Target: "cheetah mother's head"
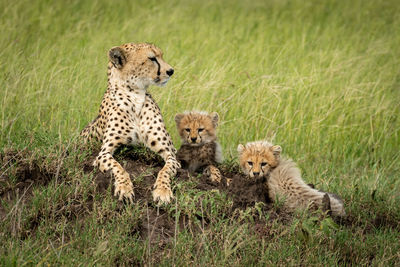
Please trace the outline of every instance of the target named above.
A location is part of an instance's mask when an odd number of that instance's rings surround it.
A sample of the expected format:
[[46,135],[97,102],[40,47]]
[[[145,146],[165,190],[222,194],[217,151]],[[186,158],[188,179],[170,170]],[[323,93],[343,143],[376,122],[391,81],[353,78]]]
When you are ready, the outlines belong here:
[[170,65],[164,61],[162,50],[152,44],[144,43],[137,44],[131,43],[111,48],[108,54],[110,62],[109,65],[110,73],[113,77],[117,78],[127,86],[132,88],[137,87],[146,89],[150,85],[164,86],[168,82],[170,77],[173,75],[174,71]]

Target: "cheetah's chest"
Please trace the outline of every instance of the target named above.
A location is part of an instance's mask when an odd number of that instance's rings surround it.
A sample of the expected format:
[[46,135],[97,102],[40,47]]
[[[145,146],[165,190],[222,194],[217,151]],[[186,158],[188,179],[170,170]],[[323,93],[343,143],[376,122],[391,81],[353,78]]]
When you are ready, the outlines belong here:
[[191,173],[202,167],[215,162],[215,143],[211,142],[200,146],[192,146],[185,144],[182,145],[177,154],[177,157],[181,162],[184,168],[187,168]]
[[124,131],[130,135],[126,138],[132,142],[129,143],[136,143],[141,141],[140,130],[140,126],[142,123],[142,118],[141,114],[147,109],[144,104],[146,101],[146,94],[144,90],[135,90],[131,92],[113,90],[115,91],[109,91],[104,97],[105,103],[102,107],[102,114],[104,114],[104,127],[107,127],[109,123],[116,133],[124,133]]

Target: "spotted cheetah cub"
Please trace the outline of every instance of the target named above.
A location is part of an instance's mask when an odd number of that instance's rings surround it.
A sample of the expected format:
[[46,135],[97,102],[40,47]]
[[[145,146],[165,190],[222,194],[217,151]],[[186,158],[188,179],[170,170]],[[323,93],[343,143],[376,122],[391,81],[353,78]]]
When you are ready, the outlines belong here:
[[282,149],[279,145],[273,145],[266,141],[257,141],[238,146],[240,166],[245,174],[252,178],[265,178],[265,184],[267,188],[270,199],[274,201],[281,196],[285,201],[283,206],[292,211],[300,207],[306,208],[307,206],[326,209],[331,211],[332,215],[341,217],[345,216],[345,212],[343,202],[337,195],[330,193],[326,193],[312,188],[303,181],[300,170],[292,160],[279,157]]
[[222,151],[216,136],[216,129],[218,125],[219,115],[215,112],[209,114],[205,112],[191,111],[178,114],[175,117],[177,128],[182,141],[182,144],[177,153],[177,158],[181,163],[182,167],[187,169],[192,173],[205,166],[205,174],[209,175],[211,181],[217,182],[221,182],[221,174],[219,170],[215,165],[222,162]]

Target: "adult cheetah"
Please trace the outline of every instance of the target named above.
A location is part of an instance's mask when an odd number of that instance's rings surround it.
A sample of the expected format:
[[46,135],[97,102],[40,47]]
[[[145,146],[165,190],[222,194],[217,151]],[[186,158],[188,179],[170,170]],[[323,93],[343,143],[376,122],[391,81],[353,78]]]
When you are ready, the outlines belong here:
[[142,143],[161,156],[165,160],[165,165],[159,172],[152,191],[154,201],[169,202],[173,196],[170,186],[170,178],[175,175],[180,165],[176,159],[176,150],[167,131],[159,108],[153,98],[146,90],[150,85],[164,86],[174,72],[173,68],[163,60],[163,53],[159,48],[151,44],[145,43],[138,44],[128,43],[111,49],[108,54],[109,58],[108,69],[108,88],[105,93],[100,107],[98,116],[82,130],[81,135],[87,140],[96,139],[102,142],[101,151],[93,164],[103,172],[110,171],[115,178],[115,188],[114,195],[119,196],[119,200],[126,199],[132,203],[134,194],[133,185],[128,173],[112,156],[117,147],[123,144],[133,144]]

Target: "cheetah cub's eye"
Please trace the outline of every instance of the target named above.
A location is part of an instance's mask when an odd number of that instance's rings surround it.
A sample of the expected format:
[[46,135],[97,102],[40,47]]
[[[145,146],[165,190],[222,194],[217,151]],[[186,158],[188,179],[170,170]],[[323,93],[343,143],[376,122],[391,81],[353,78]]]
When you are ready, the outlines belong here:
[[247,162],[249,166],[253,166],[253,162],[249,161]]
[[269,165],[265,162],[262,162],[261,165],[261,167],[266,167],[264,166]]
[[199,133],[203,131],[205,129],[203,128],[199,128],[198,131]]
[[187,132],[190,132],[190,128],[185,128],[186,133]]
[[148,59],[150,59],[152,61],[156,61],[156,57],[148,57]]

